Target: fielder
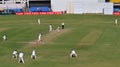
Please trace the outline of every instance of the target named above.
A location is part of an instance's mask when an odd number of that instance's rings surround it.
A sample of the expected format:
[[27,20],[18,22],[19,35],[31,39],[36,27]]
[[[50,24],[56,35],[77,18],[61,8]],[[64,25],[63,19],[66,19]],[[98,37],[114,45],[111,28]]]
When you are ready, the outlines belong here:
[[53,29],[52,28],[52,24],[50,24],[49,26],[49,30],[51,33]]
[[31,59],[36,59],[36,54],[35,50],[33,50],[31,55]]
[[61,22],[62,29],[64,29],[64,25],[66,24],[62,23]]
[[13,53],[13,58],[17,58],[17,50],[14,50]]
[[24,56],[21,50],[19,54],[19,59],[18,63],[24,63],[24,61],[23,56]]
[[4,34],[2,38],[3,40],[7,40],[7,36]]
[[38,24],[40,24],[40,19],[38,19]]
[[70,54],[70,57],[77,57],[77,54],[73,48]]

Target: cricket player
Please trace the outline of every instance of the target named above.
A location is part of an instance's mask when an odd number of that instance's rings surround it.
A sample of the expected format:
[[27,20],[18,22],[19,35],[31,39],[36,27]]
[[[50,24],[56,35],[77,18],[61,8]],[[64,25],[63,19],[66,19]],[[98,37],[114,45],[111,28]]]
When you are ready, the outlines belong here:
[[14,50],[13,53],[13,58],[17,58],[17,50]]
[[119,20],[115,19],[115,25],[118,25],[118,21]]
[[38,19],[38,24],[40,24],[40,19]]
[[49,26],[49,30],[51,33],[53,29],[52,28],[52,24],[50,24]]
[[42,37],[41,33],[39,33],[38,38],[38,42],[41,42],[42,39],[40,38]]
[[60,32],[60,27],[58,26],[56,30],[58,32]]
[[70,54],[70,57],[77,57],[77,54],[73,48]]
[[31,55],[31,59],[36,59],[36,54],[35,50],[33,50]]
[[65,22],[61,23],[62,27],[63,30],[64,28],[64,23]]
[[7,40],[7,36],[4,34],[2,38],[4,39],[2,40]]
[[24,63],[24,59],[23,56],[24,56],[21,50],[19,54],[19,59],[18,63]]

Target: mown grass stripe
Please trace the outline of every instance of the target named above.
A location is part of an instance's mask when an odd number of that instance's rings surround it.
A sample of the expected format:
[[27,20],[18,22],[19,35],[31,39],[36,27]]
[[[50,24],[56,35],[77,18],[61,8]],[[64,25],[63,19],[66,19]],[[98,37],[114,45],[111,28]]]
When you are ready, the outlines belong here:
[[90,31],[87,35],[82,38],[78,44],[79,45],[90,45],[95,43],[98,38],[99,38],[102,33],[102,31],[98,30],[92,30],[94,31]]

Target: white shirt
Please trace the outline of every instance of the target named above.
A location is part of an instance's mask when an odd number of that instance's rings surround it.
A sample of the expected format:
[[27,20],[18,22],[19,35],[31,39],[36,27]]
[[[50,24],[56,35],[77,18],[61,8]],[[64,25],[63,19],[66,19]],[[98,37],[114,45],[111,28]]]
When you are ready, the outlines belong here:
[[19,57],[23,57],[23,53],[21,53],[20,52]]
[[50,23],[49,27],[49,31],[52,31],[52,25]]
[[71,54],[76,54],[75,50],[73,50],[72,49]]
[[115,24],[117,24],[117,19],[115,19]]
[[38,39],[39,40],[41,40],[41,36],[43,35],[39,34]]
[[40,19],[38,19],[38,24],[40,24]]
[[39,38],[41,38],[41,36],[43,35],[39,34]]
[[3,40],[6,40],[7,39],[6,35],[3,35]]
[[52,28],[52,25],[49,25],[49,28]]
[[14,56],[16,53],[17,55],[17,51],[13,51]]
[[32,55],[35,55],[35,50],[33,50],[32,53]]
[[64,25],[64,23],[61,24]]

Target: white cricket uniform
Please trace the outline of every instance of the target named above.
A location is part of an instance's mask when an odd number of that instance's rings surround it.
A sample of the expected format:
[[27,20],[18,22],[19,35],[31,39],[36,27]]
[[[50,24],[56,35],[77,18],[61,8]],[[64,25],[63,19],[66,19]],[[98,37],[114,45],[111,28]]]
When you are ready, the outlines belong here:
[[70,54],[70,57],[77,57],[77,52],[76,54],[75,50],[72,50]]
[[49,28],[50,33],[52,30],[52,25],[50,23]]
[[7,39],[6,35],[3,35],[3,40],[6,40]]
[[62,29],[64,29],[64,23],[60,24],[62,25]]
[[38,40],[40,43],[41,40],[41,36],[43,35],[39,34],[38,36]]
[[60,32],[60,27],[58,26],[56,30],[58,32]]
[[17,62],[21,63],[24,63],[23,55],[22,51],[20,54],[19,52],[19,61]]
[[40,19],[38,19],[38,24],[40,24]]
[[17,58],[17,51],[15,51],[17,50],[13,51],[13,58]]
[[31,59],[36,59],[36,55],[35,50],[33,50],[31,55]]

